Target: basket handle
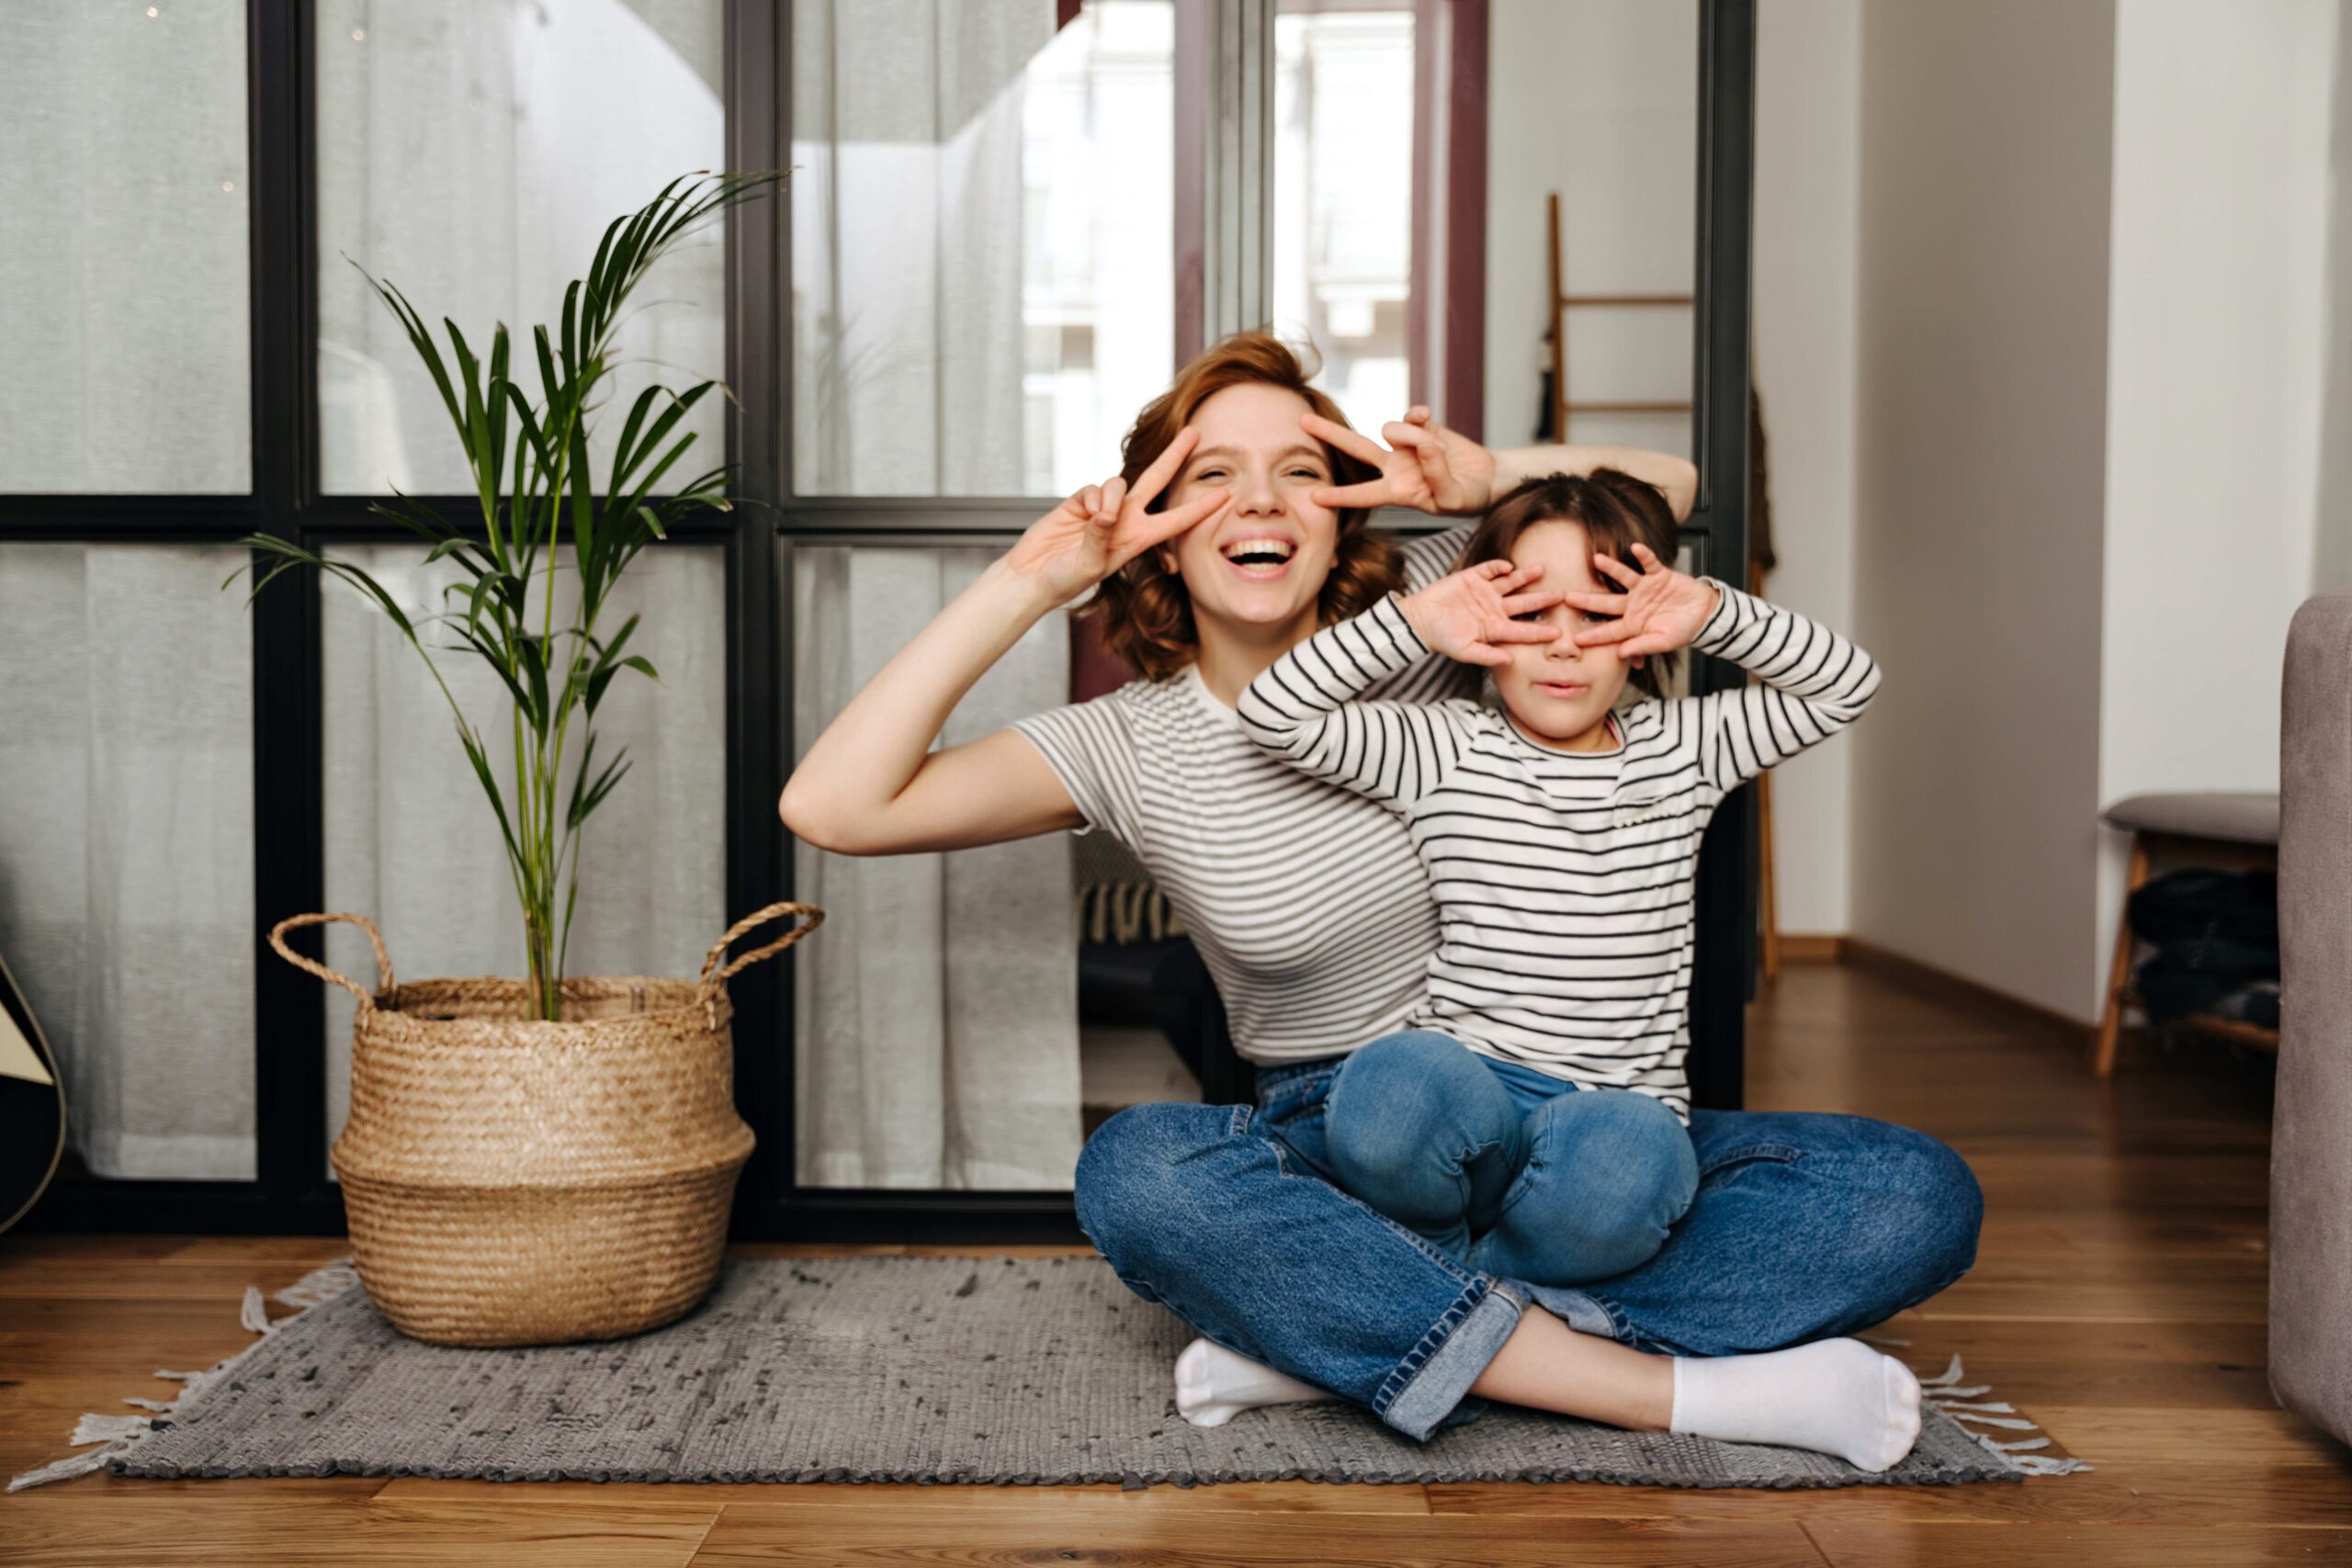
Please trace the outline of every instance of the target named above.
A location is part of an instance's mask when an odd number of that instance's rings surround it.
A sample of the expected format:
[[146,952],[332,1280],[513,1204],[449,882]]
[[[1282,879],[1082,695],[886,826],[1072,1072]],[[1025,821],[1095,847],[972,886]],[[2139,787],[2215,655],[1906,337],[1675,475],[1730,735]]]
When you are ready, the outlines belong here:
[[269,944],[283,958],[299,968],[353,993],[363,1010],[374,1006],[374,997],[356,981],[292,950],[284,940],[285,933],[295,929],[337,922],[356,925],[366,932],[373,948],[380,977],[380,990],[390,990],[396,983],[384,942],[374,924],[363,915],[348,913],[315,913],[291,917],[277,923],[268,934]]
[[[814,905],[779,901],[737,921],[707,953],[696,998],[707,1005],[718,997],[725,981],[752,965],[790,947],[819,928],[825,919],[824,911]],[[720,966],[731,943],[739,938],[783,915],[804,917],[791,931],[776,941],[739,956]]]

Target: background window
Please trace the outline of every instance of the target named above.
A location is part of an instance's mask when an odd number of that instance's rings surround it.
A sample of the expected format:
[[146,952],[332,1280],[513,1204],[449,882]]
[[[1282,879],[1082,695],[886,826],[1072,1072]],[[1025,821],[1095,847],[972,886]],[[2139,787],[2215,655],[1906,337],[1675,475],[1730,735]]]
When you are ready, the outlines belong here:
[[10,5],[0,65],[7,155],[0,159],[0,492],[245,493],[251,487],[245,6],[240,0],[179,0],[154,7],[124,4]]
[[[647,202],[675,175],[724,167],[723,14],[719,0],[317,0],[319,386],[322,489],[329,493],[470,494],[473,486],[438,394],[401,329],[357,269],[400,287],[429,323],[451,318],[483,355],[496,321],[511,327],[517,366],[531,364],[529,325],[559,321],[564,285],[587,272],[605,225]],[[622,410],[651,380],[678,388],[724,374],[724,255],[718,224],[672,255],[639,290],[607,397]],[[723,400],[710,396],[684,423],[699,436],[687,463],[697,472],[725,461]],[[610,452],[592,442],[594,467],[605,470]]]
[[1383,5],[1321,5],[1313,0],[1285,0],[1274,22],[1276,45],[1272,321],[1283,335],[1312,341],[1324,360],[1317,382],[1338,401],[1353,425],[1372,432],[1403,414],[1415,395],[1408,331],[1413,288],[1417,115],[1415,16],[1409,0]]
[[792,490],[802,496],[1063,495],[1114,471],[1118,442],[1136,411],[1163,389],[1173,367],[1171,153],[1174,8],[1170,0],[1091,0],[1064,24],[1055,0],[802,0],[792,8]]
[[0,949],[61,1060],[73,1151],[90,1173],[111,1178],[238,1179],[254,1175],[254,919],[250,626],[240,591],[223,593],[220,583],[249,558],[236,547],[0,543]]

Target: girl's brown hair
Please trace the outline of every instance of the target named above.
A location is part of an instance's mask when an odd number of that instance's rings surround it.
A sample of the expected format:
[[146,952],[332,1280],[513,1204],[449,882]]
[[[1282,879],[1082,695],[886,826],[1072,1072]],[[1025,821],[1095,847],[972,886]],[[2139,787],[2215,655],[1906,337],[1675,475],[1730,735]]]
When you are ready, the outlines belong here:
[[[1489,560],[1508,560],[1519,538],[1532,526],[1548,521],[1573,522],[1583,527],[1589,548],[1640,569],[1631,551],[1634,543],[1645,544],[1662,562],[1674,563],[1678,551],[1677,527],[1669,506],[1660,490],[1621,470],[1603,468],[1583,476],[1557,474],[1524,481],[1498,501],[1469,538],[1454,569],[1459,571]],[[1636,689],[1654,698],[1664,698],[1679,654],[1652,655],[1628,677]],[[1595,572],[1606,592],[1625,592],[1615,581]]]
[[[1212,396],[1232,386],[1260,384],[1295,392],[1323,418],[1344,425],[1346,418],[1329,396],[1307,383],[1314,371],[1288,344],[1263,331],[1233,334],[1206,350],[1179,372],[1169,390],[1142,410],[1124,441],[1122,476],[1131,487]],[[1181,577],[1162,565],[1159,549],[1147,550],[1108,579],[1077,613],[1100,618],[1103,644],[1147,679],[1163,680],[1179,673],[1197,658],[1198,638],[1190,599]],[[1392,545],[1368,531],[1368,511],[1341,510],[1334,567],[1319,592],[1319,624],[1328,626],[1363,611],[1401,585],[1401,568]],[[1372,467],[1326,445],[1334,486],[1377,478]],[[1153,512],[1163,510],[1175,486],[1171,483],[1148,507]]]

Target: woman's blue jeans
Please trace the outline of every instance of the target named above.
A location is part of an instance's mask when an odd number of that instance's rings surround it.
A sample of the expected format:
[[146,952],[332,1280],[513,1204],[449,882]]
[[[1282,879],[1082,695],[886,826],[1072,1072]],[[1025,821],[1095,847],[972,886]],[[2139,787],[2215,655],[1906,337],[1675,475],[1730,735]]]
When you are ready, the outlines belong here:
[[1655,1097],[1623,1089],[1588,1089],[1525,1066],[1482,1056],[1442,1032],[1410,1031],[1375,1040],[1346,1057],[1329,1089],[1326,1114],[1326,1158],[1339,1186],[1482,1272],[1547,1285],[1577,1285],[1623,1274],[1655,1257],[1693,1199],[1699,1174],[1690,1139],[1673,1111]]
[[1093,1243],[1137,1295],[1164,1303],[1212,1341],[1369,1407],[1394,1428],[1420,1438],[1481,1407],[1467,1393],[1533,1302],[1581,1330],[1648,1350],[1702,1357],[1758,1351],[1852,1332],[1937,1294],[1973,1264],[1983,1199],[1968,1166],[1940,1142],[1902,1127],[1838,1114],[1693,1111],[1690,1132],[1700,1179],[1689,1212],[1655,1258],[1616,1278],[1569,1289],[1534,1285],[1478,1269],[1331,1184],[1326,1105],[1343,1057],[1261,1072],[1257,1107],[1168,1102],[1134,1106],[1111,1118],[1086,1145],[1076,1173],[1077,1216]]

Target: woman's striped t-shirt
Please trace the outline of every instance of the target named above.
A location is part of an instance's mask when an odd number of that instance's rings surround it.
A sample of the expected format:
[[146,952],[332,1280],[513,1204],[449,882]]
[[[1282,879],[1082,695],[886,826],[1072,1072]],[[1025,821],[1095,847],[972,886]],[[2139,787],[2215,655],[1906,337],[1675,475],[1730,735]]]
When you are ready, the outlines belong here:
[[1443,1032],[1477,1052],[1589,1086],[1630,1089],[1659,1098],[1688,1121],[1688,1000],[1695,933],[1695,875],[1702,835],[1717,805],[1736,785],[1854,721],[1880,683],[1875,663],[1854,644],[1799,615],[1714,581],[1722,600],[1691,647],[1752,671],[1763,683],[1668,702],[1642,701],[1616,712],[1621,744],[1606,753],[1562,753],[1530,741],[1503,713],[1464,700],[1420,703],[1374,700],[1381,683],[1430,657],[1394,597],[1296,647],[1253,682],[1238,705],[1244,728],[1263,749],[1313,777],[1342,785],[1401,815],[1438,902],[1441,935],[1406,1026]]
[[[1396,1030],[1419,1000],[1439,929],[1429,881],[1397,816],[1369,799],[1300,773],[1250,742],[1234,714],[1190,671],[1163,682],[1136,681],[1096,700],[1036,715],[1014,726],[1042,751],[1090,828],[1116,836],[1145,863],[1183,920],[1221,992],[1237,1053],[1261,1066],[1337,1055]],[[1374,694],[1410,701],[1434,700],[1464,690],[1463,667],[1434,657],[1381,684]],[[1404,544],[1405,582],[1415,590],[1444,575],[1467,536],[1461,528]]]

